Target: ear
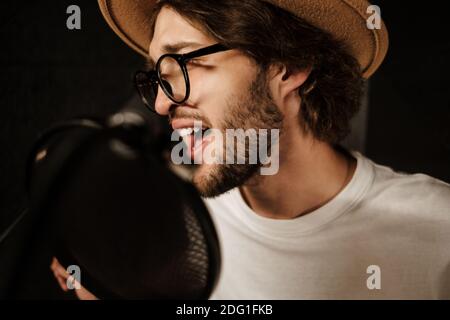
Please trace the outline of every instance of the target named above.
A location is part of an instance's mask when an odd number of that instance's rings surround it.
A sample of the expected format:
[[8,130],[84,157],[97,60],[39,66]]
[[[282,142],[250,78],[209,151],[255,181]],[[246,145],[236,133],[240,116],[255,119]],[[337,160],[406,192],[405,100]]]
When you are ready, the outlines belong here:
[[291,105],[297,106],[299,109],[301,100],[298,92],[300,87],[306,82],[309,77],[311,73],[312,68],[310,68],[299,70],[290,70],[283,66],[277,65],[279,66],[272,66],[270,72],[271,75],[269,84],[272,92],[272,96],[274,100],[277,104],[282,110]]

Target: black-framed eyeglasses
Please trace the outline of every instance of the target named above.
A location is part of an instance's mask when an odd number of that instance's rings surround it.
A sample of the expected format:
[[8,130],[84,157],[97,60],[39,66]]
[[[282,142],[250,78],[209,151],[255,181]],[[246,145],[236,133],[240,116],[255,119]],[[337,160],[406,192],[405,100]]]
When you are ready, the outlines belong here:
[[169,99],[176,104],[181,104],[187,101],[190,95],[190,81],[186,63],[195,58],[220,52],[231,50],[231,49],[221,44],[216,44],[184,54],[166,54],[160,57],[157,62],[154,70],[146,71],[138,71],[135,76],[135,85],[140,95],[143,102],[151,111],[155,112],[155,102],[158,92],[158,86],[160,86]]

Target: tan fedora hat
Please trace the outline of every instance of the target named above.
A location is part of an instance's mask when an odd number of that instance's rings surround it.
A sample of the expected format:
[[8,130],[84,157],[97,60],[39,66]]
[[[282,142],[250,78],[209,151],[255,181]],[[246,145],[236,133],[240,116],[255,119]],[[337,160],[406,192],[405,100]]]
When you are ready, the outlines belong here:
[[[365,0],[266,0],[293,13],[317,27],[330,33],[337,39],[344,41],[350,49],[352,54],[360,63],[364,77],[368,78],[378,69],[385,57],[388,49],[388,33],[385,24],[381,21],[381,28],[372,30],[367,27],[367,21],[372,14],[367,13],[370,3]],[[109,25],[120,38],[132,48],[147,58],[150,42],[150,13],[157,0],[98,0],[102,12]]]

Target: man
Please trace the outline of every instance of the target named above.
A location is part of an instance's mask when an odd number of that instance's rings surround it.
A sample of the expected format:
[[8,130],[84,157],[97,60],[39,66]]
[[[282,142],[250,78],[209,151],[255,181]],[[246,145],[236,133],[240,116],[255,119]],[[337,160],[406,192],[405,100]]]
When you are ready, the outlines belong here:
[[[212,299],[450,299],[450,185],[422,174],[407,175],[376,164],[359,153],[346,151],[338,145],[349,132],[349,121],[358,110],[363,81],[374,73],[384,59],[388,44],[386,27],[380,22],[380,29],[368,28],[366,12],[370,4],[363,0],[269,0],[224,0],[214,1],[196,0],[128,1],[99,0],[101,9],[111,27],[129,45],[148,59],[152,72],[141,73],[136,82],[145,103],[160,115],[168,117],[173,127],[191,143],[189,152],[192,158],[205,153],[210,144],[208,137],[197,141],[193,129],[195,120],[201,121],[201,130],[214,129],[222,133],[229,129],[279,129],[278,153],[279,167],[274,175],[262,175],[260,170],[265,164],[199,164],[193,176],[193,182],[205,199],[218,230],[223,258],[221,278]],[[163,55],[192,53],[207,47],[206,54],[193,58]]]

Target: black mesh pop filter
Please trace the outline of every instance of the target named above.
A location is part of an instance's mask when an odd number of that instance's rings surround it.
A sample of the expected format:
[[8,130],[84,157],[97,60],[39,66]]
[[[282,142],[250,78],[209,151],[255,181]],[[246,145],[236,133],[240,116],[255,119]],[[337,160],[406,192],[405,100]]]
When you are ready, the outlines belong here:
[[118,125],[107,125],[96,128],[75,127],[47,138],[36,150],[30,168],[30,193],[34,214],[45,214],[52,231],[56,256],[64,266],[75,265],[81,268],[81,284],[99,298],[110,299],[120,298],[129,299],[208,299],[218,278],[220,262],[219,244],[209,213],[194,187],[171,172],[154,146],[145,125],[139,122],[131,124],[123,121]]

